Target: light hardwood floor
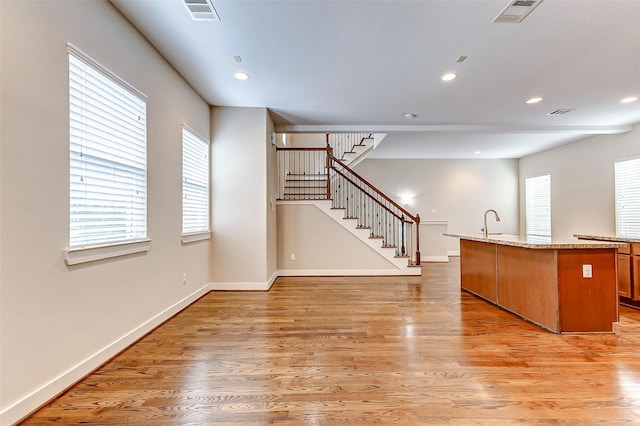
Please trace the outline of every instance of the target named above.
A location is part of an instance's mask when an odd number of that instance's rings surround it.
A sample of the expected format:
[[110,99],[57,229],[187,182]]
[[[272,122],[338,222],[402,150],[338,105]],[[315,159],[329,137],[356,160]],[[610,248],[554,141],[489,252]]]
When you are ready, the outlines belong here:
[[428,264],[423,267],[423,277],[335,278],[279,278],[269,292],[211,292],[26,420],[23,424],[178,425],[241,424],[440,424],[570,424],[619,423],[640,424],[640,311],[621,307],[621,321],[614,334],[586,335],[555,335],[459,290],[459,263],[454,259],[450,264]]

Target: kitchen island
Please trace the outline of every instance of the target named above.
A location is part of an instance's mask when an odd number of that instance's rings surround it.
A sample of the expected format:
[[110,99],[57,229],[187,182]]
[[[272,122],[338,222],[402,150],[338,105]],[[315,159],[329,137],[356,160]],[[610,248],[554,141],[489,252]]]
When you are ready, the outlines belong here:
[[617,248],[624,245],[616,242],[586,241],[553,241],[547,238],[536,238],[506,235],[472,236],[447,233],[446,236],[460,238],[461,288],[482,298],[535,324],[556,333],[594,333],[613,332],[613,323],[618,322],[618,295],[616,275]]

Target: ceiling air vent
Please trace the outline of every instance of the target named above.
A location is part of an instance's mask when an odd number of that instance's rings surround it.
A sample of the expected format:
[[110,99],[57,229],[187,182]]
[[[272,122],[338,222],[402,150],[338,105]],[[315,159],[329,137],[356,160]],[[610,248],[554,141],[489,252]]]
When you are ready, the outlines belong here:
[[211,0],[184,0],[184,3],[191,16],[194,21],[220,21],[219,16],[213,6]]
[[519,23],[540,4],[544,0],[512,0],[493,20],[494,23]]
[[575,110],[575,108],[560,108],[545,114],[548,115],[562,115]]

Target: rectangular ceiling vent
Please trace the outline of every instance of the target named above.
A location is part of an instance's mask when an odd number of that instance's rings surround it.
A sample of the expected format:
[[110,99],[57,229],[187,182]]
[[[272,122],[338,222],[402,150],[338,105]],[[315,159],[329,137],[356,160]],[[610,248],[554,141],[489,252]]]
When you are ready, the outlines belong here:
[[545,114],[548,115],[562,115],[570,112],[575,110],[575,108],[560,108]]
[[493,20],[494,23],[519,23],[537,7],[543,0],[512,0]]
[[220,18],[212,4],[211,0],[184,0],[184,3],[193,20],[196,21],[220,21]]

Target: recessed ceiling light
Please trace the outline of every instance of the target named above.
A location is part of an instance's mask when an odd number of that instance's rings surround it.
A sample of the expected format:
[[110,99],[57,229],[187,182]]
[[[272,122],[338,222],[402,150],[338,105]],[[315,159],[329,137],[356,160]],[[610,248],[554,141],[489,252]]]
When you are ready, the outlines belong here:
[[405,118],[412,119],[416,117],[417,115],[413,113],[407,113],[403,116],[405,116]]
[[236,72],[234,75],[235,78],[242,81],[247,80],[249,79],[249,75],[247,73],[243,72]]
[[525,102],[528,104],[535,104],[540,102],[544,99],[541,97],[532,97]]
[[479,155],[477,154],[481,154],[481,151],[475,151],[474,154]]
[[638,101],[639,98],[636,96],[632,96],[624,98],[619,102],[624,103],[630,103]]
[[442,75],[441,79],[444,81],[449,81],[453,80],[457,78],[457,74],[452,72],[451,72],[443,75]]

